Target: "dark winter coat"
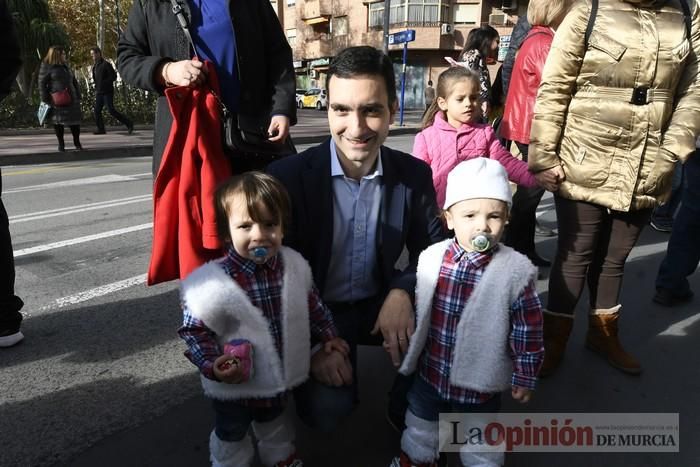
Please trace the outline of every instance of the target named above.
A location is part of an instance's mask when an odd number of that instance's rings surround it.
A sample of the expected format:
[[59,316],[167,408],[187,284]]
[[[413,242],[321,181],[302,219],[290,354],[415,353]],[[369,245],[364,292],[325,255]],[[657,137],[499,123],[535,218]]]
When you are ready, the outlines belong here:
[[[296,124],[295,78],[292,60],[292,53],[278,19],[269,1],[265,0],[230,1],[230,9],[236,41],[236,61],[238,65],[240,84],[240,94],[239,113],[250,115],[284,115],[289,117],[291,124]],[[157,104],[154,136],[153,173],[157,173],[173,120],[162,92],[164,91],[155,74],[162,62],[190,59],[192,55],[185,35],[178,23],[169,0],[139,0],[134,2],[129,15],[127,26],[119,41],[117,66],[120,74],[125,82],[143,89],[154,91],[160,94]],[[181,0],[185,15],[189,18],[189,3]]]
[[98,62],[93,65],[92,70],[92,77],[95,84],[95,94],[113,94],[114,92],[113,83],[117,76],[115,70],[109,62],[101,58]]
[[[38,78],[40,98],[44,102],[52,106],[50,114],[49,121],[54,124],[69,125],[79,125],[81,121],[81,113],[80,104],[81,96],[77,81],[74,75],[67,65],[52,65],[42,62],[40,69]],[[71,105],[63,107],[57,107],[53,105],[51,93],[60,91],[68,88],[72,98]]]
[[0,3],[0,44],[3,44],[0,48],[0,101],[10,93],[10,90],[22,63],[20,56],[20,49],[12,17],[4,1]]

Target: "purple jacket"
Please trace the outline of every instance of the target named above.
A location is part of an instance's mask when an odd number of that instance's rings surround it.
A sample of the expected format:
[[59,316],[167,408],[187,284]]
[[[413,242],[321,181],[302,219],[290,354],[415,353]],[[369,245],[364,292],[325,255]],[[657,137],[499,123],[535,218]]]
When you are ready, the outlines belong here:
[[500,144],[491,126],[487,124],[475,123],[466,124],[457,130],[447,122],[442,112],[437,112],[433,124],[416,135],[413,150],[413,155],[429,164],[432,170],[433,183],[436,191],[438,205],[441,209],[444,204],[448,173],[462,161],[478,157],[488,157],[499,161],[505,168],[511,182],[527,187],[533,187],[538,186],[536,179],[528,170],[528,165],[515,157]]

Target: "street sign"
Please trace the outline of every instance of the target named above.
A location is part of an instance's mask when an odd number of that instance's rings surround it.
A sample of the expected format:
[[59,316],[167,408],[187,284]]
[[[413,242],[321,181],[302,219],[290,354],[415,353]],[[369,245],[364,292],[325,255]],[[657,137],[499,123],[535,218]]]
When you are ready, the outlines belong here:
[[389,45],[404,43],[415,41],[415,30],[409,30],[406,30],[391,34],[390,33],[388,37],[389,41]]

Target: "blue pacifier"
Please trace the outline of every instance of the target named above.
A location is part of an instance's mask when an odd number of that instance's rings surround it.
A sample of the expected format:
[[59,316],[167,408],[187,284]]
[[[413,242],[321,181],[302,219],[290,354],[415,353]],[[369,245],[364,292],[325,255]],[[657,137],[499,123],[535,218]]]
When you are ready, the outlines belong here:
[[268,255],[268,249],[265,247],[257,247],[250,250],[255,261],[258,262],[263,262],[266,258]]
[[473,249],[478,252],[484,252],[490,249],[493,245],[493,240],[491,236],[483,233],[479,233],[472,237],[470,242]]

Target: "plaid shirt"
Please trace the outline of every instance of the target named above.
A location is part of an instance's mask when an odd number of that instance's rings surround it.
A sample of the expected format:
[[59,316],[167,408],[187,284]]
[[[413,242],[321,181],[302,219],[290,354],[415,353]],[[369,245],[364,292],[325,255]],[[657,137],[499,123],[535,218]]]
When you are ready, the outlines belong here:
[[[457,403],[479,404],[488,401],[495,394],[483,393],[451,385],[449,381],[450,369],[459,321],[463,310],[471,294],[493,256],[493,250],[486,253],[467,252],[454,240],[444,255],[432,304],[431,325],[425,347],[419,363],[419,375],[427,382],[434,387],[442,398]],[[510,307],[511,325],[509,341],[514,367],[511,385],[534,389],[544,353],[543,346],[541,306],[534,283],[530,283]]]
[[[252,260],[240,257],[231,246],[219,263],[224,270],[247,294],[252,304],[261,310],[268,322],[278,354],[282,355],[282,341],[281,302],[284,266],[280,254],[259,265]],[[213,370],[214,361],[222,354],[213,332],[200,320],[194,317],[183,303],[183,325],[177,332],[185,340],[188,346],[185,356],[200,369],[201,373],[209,379],[216,380]],[[308,298],[310,326],[312,336],[324,343],[338,336],[330,311],[321,301],[317,288],[313,285]],[[286,392],[276,397],[270,398],[250,399],[238,402],[249,406],[266,407],[280,405],[286,398]],[[297,356],[285,356],[290,359]]]

